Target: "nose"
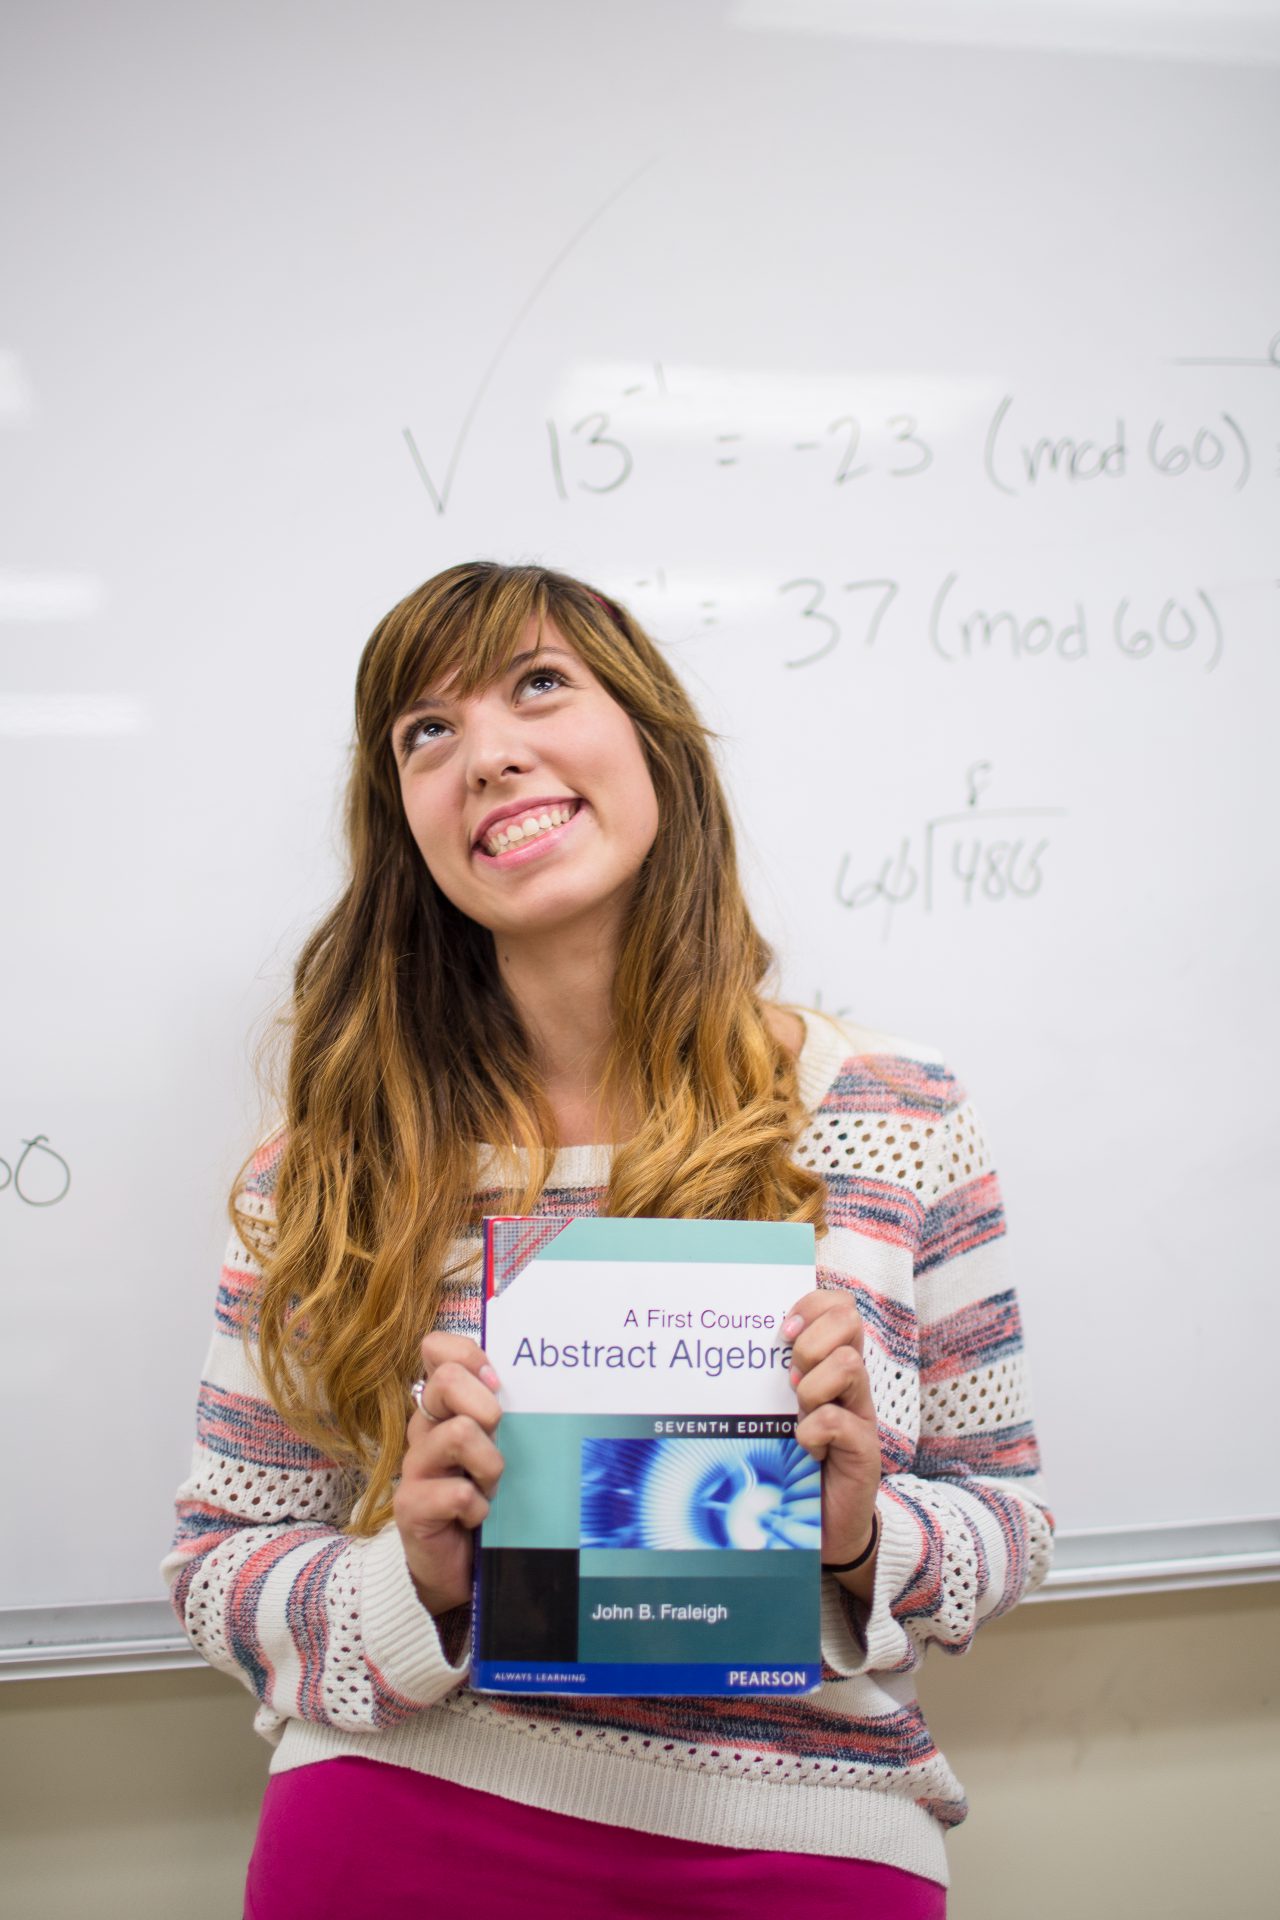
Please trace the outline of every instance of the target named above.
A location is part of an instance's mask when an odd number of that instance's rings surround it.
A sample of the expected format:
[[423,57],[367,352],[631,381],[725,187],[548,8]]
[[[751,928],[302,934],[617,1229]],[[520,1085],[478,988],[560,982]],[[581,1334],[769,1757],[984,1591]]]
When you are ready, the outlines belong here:
[[501,783],[504,779],[530,771],[534,760],[528,741],[520,738],[516,718],[504,704],[490,707],[487,703],[477,701],[466,730],[468,786],[478,793]]

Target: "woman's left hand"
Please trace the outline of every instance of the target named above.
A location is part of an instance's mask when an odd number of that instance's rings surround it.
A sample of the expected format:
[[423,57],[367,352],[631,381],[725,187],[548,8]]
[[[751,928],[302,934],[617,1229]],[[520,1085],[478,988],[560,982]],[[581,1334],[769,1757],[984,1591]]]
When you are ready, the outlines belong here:
[[[863,1355],[864,1331],[860,1314],[847,1293],[818,1289],[797,1302],[782,1325],[783,1337],[791,1340],[793,1352],[792,1378],[800,1415],[795,1438],[822,1464],[822,1559],[841,1564],[860,1555],[871,1537],[881,1466],[876,1414]],[[858,1570],[839,1577],[848,1590],[868,1600],[872,1594],[876,1556],[874,1552]]]

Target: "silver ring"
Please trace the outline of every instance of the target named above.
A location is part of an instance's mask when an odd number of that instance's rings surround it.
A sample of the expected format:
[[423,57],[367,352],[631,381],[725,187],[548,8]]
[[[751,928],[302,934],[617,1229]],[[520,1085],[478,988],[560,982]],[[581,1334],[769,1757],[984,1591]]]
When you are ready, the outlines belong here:
[[434,1418],[423,1405],[423,1395],[427,1385],[426,1379],[420,1377],[412,1383],[409,1389],[409,1393],[419,1414],[428,1421],[433,1421]]

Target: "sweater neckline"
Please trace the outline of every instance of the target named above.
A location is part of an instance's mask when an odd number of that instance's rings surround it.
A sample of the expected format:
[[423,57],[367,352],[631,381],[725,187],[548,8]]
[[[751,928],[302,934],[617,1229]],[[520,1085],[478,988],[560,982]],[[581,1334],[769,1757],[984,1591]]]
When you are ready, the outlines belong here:
[[[806,1114],[811,1115],[825,1097],[850,1051],[849,1038],[833,1018],[811,1009],[789,1008],[802,1022],[804,1037],[797,1058],[797,1087]],[[596,1143],[561,1147],[555,1154],[547,1181],[548,1188],[602,1187],[608,1184],[615,1145]],[[523,1164],[527,1157],[527,1149],[517,1149],[517,1159]],[[493,1150],[487,1147],[481,1149],[482,1156],[488,1156]]]

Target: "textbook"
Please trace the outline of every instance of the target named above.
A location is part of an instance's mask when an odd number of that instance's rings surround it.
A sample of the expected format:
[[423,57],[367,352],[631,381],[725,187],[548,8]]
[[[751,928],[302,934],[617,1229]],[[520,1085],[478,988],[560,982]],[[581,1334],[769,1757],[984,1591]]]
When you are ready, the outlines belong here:
[[813,1227],[794,1223],[528,1216],[485,1220],[483,1344],[498,1376],[502,1416],[496,1438],[506,1465],[476,1546],[471,1686],[479,1691],[528,1694],[643,1695],[798,1694],[820,1683],[820,1466],[794,1439],[797,1411],[782,1323],[794,1303],[816,1285]]

